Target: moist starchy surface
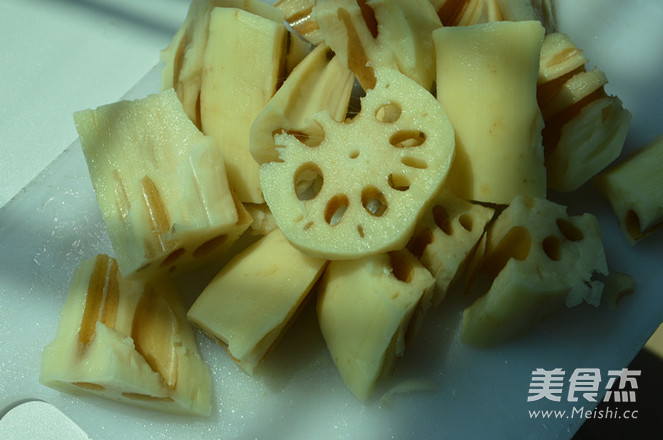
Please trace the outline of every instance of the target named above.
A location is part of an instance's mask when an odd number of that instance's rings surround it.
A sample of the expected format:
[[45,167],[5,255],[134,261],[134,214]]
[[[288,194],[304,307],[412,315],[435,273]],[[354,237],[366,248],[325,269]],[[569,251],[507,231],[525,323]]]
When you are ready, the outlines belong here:
[[238,8],[281,24],[283,20],[283,12],[261,0],[193,0],[188,10],[186,18],[171,42],[160,54],[160,59],[164,64],[161,86],[163,90],[173,88],[177,93],[187,114],[197,127],[201,128],[200,113],[200,98],[201,80],[203,73],[203,62],[207,46],[211,13],[214,8]]
[[[184,23],[161,55],[164,66],[160,92],[135,101],[123,101],[75,114],[75,123],[116,259],[105,255],[83,261],[74,274],[54,341],[44,349],[40,380],[48,386],[71,393],[89,393],[156,410],[209,416],[215,391],[225,400],[228,389],[211,390],[210,371],[198,354],[191,325],[222,347],[240,370],[270,383],[280,369],[263,361],[289,331],[302,331],[294,322],[301,313],[311,313],[338,372],[352,394],[362,400],[370,399],[379,380],[392,372],[424,321],[463,312],[461,325],[435,321],[431,327],[476,347],[490,347],[526,332],[547,314],[584,303],[614,308],[638,281],[625,274],[608,270],[598,222],[592,214],[569,215],[564,206],[546,199],[548,189],[572,192],[620,153],[631,116],[618,98],[604,92],[607,76],[597,68],[587,69],[588,60],[567,35],[557,32],[551,0],[279,0],[274,7],[258,0],[193,0]],[[661,139],[594,181],[612,204],[629,239],[638,240],[661,224]],[[224,366],[213,366],[217,384],[226,384]],[[289,364],[291,343],[275,363]],[[307,347],[295,347],[300,361]],[[193,305],[185,312],[180,300]]]
[[211,411],[211,379],[208,367],[200,357],[192,330],[185,316],[185,310],[174,291],[162,284],[146,284],[121,278],[115,259],[105,255],[99,255],[94,258],[82,261],[74,274],[67,298],[62,308],[55,338],[43,351],[40,375],[40,382],[49,387],[75,394],[90,394],[153,410],[194,415],[208,415]]
[[541,46],[544,38],[544,29],[538,21],[514,22],[503,21],[462,27],[444,27],[433,31],[437,68],[437,98],[445,109],[454,128],[456,136],[456,159],[449,173],[447,186],[455,193],[465,199],[498,204],[508,204],[515,196],[522,195],[546,198],[546,175],[541,137],[543,121],[536,99],[536,84]]
[[431,274],[406,250],[370,256],[357,260],[341,260],[331,261],[322,278],[317,303],[317,316],[326,345],[343,380],[354,395],[363,400],[370,396],[379,377],[391,371],[398,357],[402,356],[407,345],[415,336],[424,313],[430,305],[430,296],[435,281]]
[[454,154],[454,134],[443,109],[430,93],[397,71],[389,69],[376,70],[378,81],[374,89],[369,90],[361,102],[361,113],[346,122],[335,122],[326,111],[313,115],[311,120],[319,125],[322,138],[317,145],[307,145],[292,135],[280,134],[275,137],[279,148],[279,160],[260,165],[260,177],[264,195],[278,225],[285,235],[294,245],[310,255],[330,259],[354,258],[404,247],[423,208],[441,187]]
[[311,120],[311,116],[322,111],[328,112],[331,118],[340,122],[345,119],[355,80],[355,76],[325,44],[320,44],[293,70],[276,93],[254,120],[251,127],[249,141],[249,151],[258,164],[278,160],[278,152],[274,138],[279,133],[291,133],[304,143],[312,146],[320,142],[322,134],[318,125]]
[[374,88],[375,82],[374,68],[390,68],[398,70],[418,83],[426,89],[430,89],[434,79],[434,59],[431,36],[431,31],[440,27],[441,23],[429,0],[338,0],[317,2],[312,13],[319,27],[323,39],[358,77],[358,81],[364,89]]
[[274,230],[231,260],[203,291],[188,312],[188,319],[217,341],[227,345],[227,351],[243,370],[251,374],[259,363],[280,337],[324,269],[326,260],[306,256],[292,246],[279,230]]
[[249,217],[228,186],[223,157],[216,147],[213,139],[202,134],[187,117],[173,89],[132,101],[120,101],[93,109],[77,112],[74,117],[90,176],[122,276],[143,279],[158,278],[210,260],[226,250],[248,226]]
[[487,226],[495,212],[494,208],[472,203],[457,196],[445,188],[431,201],[421,219],[418,223],[407,247],[431,273],[436,278],[436,287],[432,304],[437,307],[447,294],[451,286],[462,277],[466,266],[477,251],[478,245],[484,234]]
[[282,79],[283,71],[283,59],[286,53],[287,31],[283,24],[240,9],[232,8],[216,8],[211,11],[207,43],[204,56],[200,86],[200,118],[202,131],[215,139],[216,146],[223,153],[229,183],[241,202],[260,203],[264,202],[259,180],[258,165],[249,152],[249,134],[252,123],[276,91]]
[[482,270],[490,280],[489,290],[463,312],[462,339],[467,343],[479,346],[487,346],[508,340],[529,329],[545,316],[566,306],[573,307],[585,302],[594,306],[599,306],[603,287],[602,278],[609,274],[598,222],[594,215],[586,213],[580,216],[568,216],[565,207],[548,200],[519,196],[499,216],[488,231],[488,239],[482,266]]

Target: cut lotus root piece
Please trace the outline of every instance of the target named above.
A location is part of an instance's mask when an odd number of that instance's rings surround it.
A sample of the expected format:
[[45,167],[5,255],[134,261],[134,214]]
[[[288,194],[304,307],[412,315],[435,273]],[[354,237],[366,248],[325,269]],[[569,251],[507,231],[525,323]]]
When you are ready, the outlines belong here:
[[314,49],[293,71],[263,109],[254,119],[249,134],[249,151],[258,164],[279,159],[275,148],[274,135],[281,130],[294,135],[303,142],[313,146],[320,138],[317,132],[320,128],[309,120],[310,116],[321,111],[327,111],[334,120],[341,121],[345,119],[356,77],[325,44],[321,44]]
[[208,367],[200,357],[192,329],[186,320],[185,310],[176,293],[165,284],[146,284],[121,277],[116,260],[106,255],[99,255],[94,258],[82,261],[74,273],[67,298],[63,306],[55,338],[43,351],[40,375],[40,382],[49,387],[72,394],[89,394],[152,410],[193,415],[209,415],[211,408],[211,379]]
[[357,260],[331,261],[319,283],[319,292],[316,308],[320,329],[330,354],[348,389],[359,399],[366,400],[371,396],[377,381],[392,372],[397,360],[403,356],[408,346],[416,337],[430,303],[430,297],[435,281],[433,277],[407,249],[383,254],[375,255]]
[[444,27],[433,31],[437,68],[437,98],[445,109],[454,128],[457,154],[445,185],[457,195],[468,200],[505,205],[518,195],[546,197],[546,172],[540,131],[543,127],[543,119],[536,100],[536,83],[541,45],[544,37],[544,30],[538,21],[514,22],[502,21],[465,27]]
[[243,371],[251,375],[278,342],[300,310],[307,296],[324,270],[327,261],[306,256],[291,245],[279,230],[274,230],[237,255],[216,275],[199,296],[187,313],[188,319],[210,337],[226,347],[227,352]]
[[633,152],[618,164],[604,171],[595,178],[593,182],[603,196],[610,204],[627,241],[632,245],[657,230],[663,229],[663,176],[661,172],[663,164],[663,135],[659,135],[644,146]]
[[487,243],[481,270],[492,280],[488,291],[463,312],[462,340],[472,345],[485,347],[506,341],[528,330],[547,315],[565,307],[574,307],[584,302],[599,307],[603,290],[603,280],[608,273],[607,264],[598,221],[592,214],[587,213],[577,216],[567,216],[566,207],[545,199],[518,196],[497,218],[488,231]]
[[337,54],[356,75],[363,88],[371,88],[375,85],[374,69],[384,67],[396,69],[413,79],[425,88],[430,89],[434,81],[435,71],[433,47],[431,32],[442,24],[429,0],[337,0],[335,1],[317,1],[312,13],[318,25],[325,43]]
[[436,287],[433,297],[433,306],[438,306],[447,294],[451,286],[463,279],[465,269],[470,263],[474,253],[477,249],[487,227],[495,212],[494,208],[472,203],[455,195],[445,188],[432,201],[416,227],[414,233],[407,246],[408,250],[429,270],[436,280]]
[[323,42],[323,38],[318,24],[313,14],[313,9],[318,0],[277,0],[274,5],[285,13],[285,20],[291,28],[307,41],[312,44],[317,45]]
[[310,255],[330,259],[350,259],[404,247],[425,205],[440,190],[454,154],[454,133],[444,110],[430,93],[398,71],[387,69],[377,69],[377,84],[361,101],[361,111],[354,119],[344,122],[336,122],[325,111],[316,114],[310,119],[319,126],[319,143],[305,144],[292,134],[276,134],[276,141],[279,151],[279,160],[263,164],[259,171],[264,195],[278,225],[291,243]]
[[543,24],[548,32],[552,32],[557,28],[554,4],[551,0],[430,0],[444,26],[464,26],[497,21],[515,21],[538,20]]
[[595,67],[591,72],[586,70],[588,60],[583,53],[571,40],[567,34],[553,33],[546,35],[542,46],[537,84],[537,98],[545,123],[542,133],[548,187],[560,192],[574,191],[609,165],[621,154],[632,118],[631,113],[623,107],[621,100],[616,96],[607,96],[604,86],[608,81],[604,73]]
[[[187,114],[197,127],[201,129],[200,101],[202,77],[204,73],[204,59],[207,48],[209,33],[211,13],[214,9],[221,8],[225,9],[237,8],[267,19],[279,24],[283,23],[284,15],[283,11],[261,0],[193,0],[188,8],[185,20],[169,44],[160,54],[160,58],[164,65],[162,73],[161,90],[174,88]],[[303,57],[308,50],[309,44],[292,33],[288,32],[286,52],[282,54],[286,73],[290,72]]]
[[145,280],[154,279],[184,272],[221,256],[248,227],[251,219],[229,186],[225,171],[224,160],[211,137],[204,136],[187,117],[173,88],[132,101],[121,101],[74,113],[74,119],[96,196],[121,273],[124,277]]

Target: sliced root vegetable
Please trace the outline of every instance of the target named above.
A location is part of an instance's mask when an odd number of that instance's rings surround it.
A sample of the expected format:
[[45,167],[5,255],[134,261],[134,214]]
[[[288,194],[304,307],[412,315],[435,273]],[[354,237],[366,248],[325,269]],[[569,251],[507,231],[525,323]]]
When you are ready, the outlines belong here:
[[441,187],[454,155],[454,134],[443,109],[430,93],[397,71],[389,69],[376,70],[378,81],[376,87],[368,91],[361,103],[361,112],[348,122],[336,122],[326,111],[313,115],[310,120],[320,127],[321,141],[313,146],[307,145],[290,133],[275,136],[280,159],[260,165],[260,177],[264,195],[278,225],[285,235],[294,245],[310,255],[328,259],[349,259],[401,248],[405,246],[423,209]]
[[211,377],[208,367],[200,357],[192,329],[186,319],[185,310],[174,291],[164,284],[147,284],[122,278],[119,273],[117,262],[109,256],[99,255],[94,258],[82,261],[74,274],[66,301],[63,306],[55,338],[43,351],[40,375],[40,382],[49,387],[74,394],[90,394],[153,410],[194,415],[209,415],[211,411]]

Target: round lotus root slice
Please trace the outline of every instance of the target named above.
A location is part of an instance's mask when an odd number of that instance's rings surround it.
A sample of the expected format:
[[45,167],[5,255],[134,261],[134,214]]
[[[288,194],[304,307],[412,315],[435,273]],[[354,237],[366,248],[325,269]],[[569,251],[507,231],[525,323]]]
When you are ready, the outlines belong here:
[[312,133],[288,133],[284,130],[274,132],[280,159],[260,165],[260,179],[265,199],[279,228],[293,245],[309,255],[330,259],[351,259],[402,248],[406,245],[423,208],[441,187],[453,158],[455,142],[453,129],[442,107],[432,95],[414,81],[394,69],[376,69],[376,86],[361,99],[361,111],[354,118],[341,122],[334,121],[325,111],[311,116]]

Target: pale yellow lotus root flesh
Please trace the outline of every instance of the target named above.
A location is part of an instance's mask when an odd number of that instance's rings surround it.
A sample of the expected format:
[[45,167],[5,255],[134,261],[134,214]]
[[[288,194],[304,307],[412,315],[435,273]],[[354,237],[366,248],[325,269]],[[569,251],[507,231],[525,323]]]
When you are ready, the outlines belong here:
[[404,75],[392,69],[376,69],[377,84],[361,99],[361,112],[352,119],[342,122],[334,121],[325,111],[312,115],[312,121],[320,126],[320,140],[303,144],[294,135],[284,134],[275,135],[280,159],[260,166],[260,179],[264,195],[278,225],[292,244],[310,255],[330,259],[350,259],[401,248],[405,246],[424,207],[441,188],[454,154],[454,132],[443,108],[429,92]]

